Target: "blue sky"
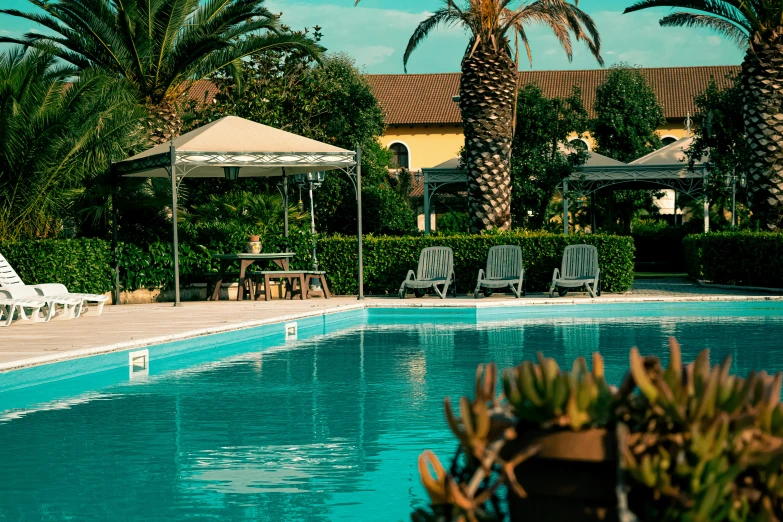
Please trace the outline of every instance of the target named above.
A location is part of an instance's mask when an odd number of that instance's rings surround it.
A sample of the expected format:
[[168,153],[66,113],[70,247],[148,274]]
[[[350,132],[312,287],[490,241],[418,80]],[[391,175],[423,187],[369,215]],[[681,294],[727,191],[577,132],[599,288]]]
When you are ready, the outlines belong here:
[[[409,37],[417,25],[443,3],[437,0],[362,0],[357,8],[353,6],[353,0],[267,0],[267,6],[274,12],[283,12],[283,22],[295,28],[320,25],[324,34],[322,42],[331,52],[343,52],[353,57],[361,68],[369,73],[403,73],[402,56]],[[657,21],[669,11],[664,8],[623,15],[621,11],[634,0],[581,0],[579,6],[594,18],[602,35],[604,59],[607,65],[622,62],[648,67],[740,64],[743,53],[725,39],[707,30],[660,28]],[[415,52],[410,59],[408,73],[457,72],[468,37],[458,28],[442,28],[434,32]],[[533,68],[537,70],[558,69],[591,69],[599,66],[582,44],[576,44],[573,62],[569,63],[558,44],[545,28],[532,26],[529,32],[533,55]],[[0,34],[20,34],[34,28],[35,24],[0,15]],[[30,4],[25,0],[0,0],[0,6],[9,6],[26,10]]]

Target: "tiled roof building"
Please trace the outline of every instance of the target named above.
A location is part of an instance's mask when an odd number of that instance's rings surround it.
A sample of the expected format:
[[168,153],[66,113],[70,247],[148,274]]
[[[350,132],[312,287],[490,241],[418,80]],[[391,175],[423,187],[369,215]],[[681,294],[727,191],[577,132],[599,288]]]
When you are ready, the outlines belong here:
[[[368,75],[368,79],[378,100],[386,113],[387,125],[446,124],[460,124],[461,120],[458,104],[451,98],[459,94],[459,73],[439,74],[406,74]],[[739,73],[739,66],[706,66],[700,67],[645,68],[641,70],[653,87],[667,119],[685,118],[688,113],[694,114],[694,97],[702,92],[713,78],[721,86],[729,86],[728,76]],[[574,85],[580,89],[586,107],[592,112],[596,89],[605,79],[609,69],[592,70],[520,71],[520,85],[537,84],[547,97],[564,97],[570,95]]]

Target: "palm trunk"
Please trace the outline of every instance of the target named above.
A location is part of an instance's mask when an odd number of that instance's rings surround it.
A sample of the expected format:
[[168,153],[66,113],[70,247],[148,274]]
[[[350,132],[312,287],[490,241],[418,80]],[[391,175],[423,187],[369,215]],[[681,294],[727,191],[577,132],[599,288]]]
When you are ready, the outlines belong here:
[[769,229],[776,230],[783,228],[783,28],[779,28],[771,38],[752,42],[742,65],[743,98],[743,116],[746,134],[751,151],[751,161],[747,168],[753,216]]
[[180,135],[182,131],[183,123],[176,104],[166,100],[156,104],[148,104],[147,107],[149,112],[148,129],[150,139],[155,144],[167,142]]
[[467,52],[461,65],[460,99],[459,103],[462,115],[465,140],[465,154],[468,173],[468,196],[471,232],[476,233],[485,230],[495,229],[508,230],[511,226],[511,193],[510,158],[513,133],[513,110],[516,93],[516,69],[511,59],[506,54],[494,55],[477,50],[471,55]]

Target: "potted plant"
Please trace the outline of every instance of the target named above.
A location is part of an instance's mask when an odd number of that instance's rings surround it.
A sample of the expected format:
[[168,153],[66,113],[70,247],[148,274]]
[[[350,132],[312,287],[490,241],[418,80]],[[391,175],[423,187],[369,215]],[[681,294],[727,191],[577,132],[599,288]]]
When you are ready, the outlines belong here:
[[260,236],[256,235],[250,235],[248,241],[246,249],[246,253],[256,254],[261,253],[262,249],[262,245],[260,241]]
[[554,360],[538,355],[538,364],[528,361],[503,372],[503,393],[496,394],[497,369],[494,364],[478,367],[475,399],[461,398],[459,417],[453,413],[449,399],[445,400],[447,421],[459,442],[459,450],[448,472],[433,453],[426,451],[419,457],[419,470],[432,504],[413,513],[414,522],[434,521],[525,520],[619,520],[664,521],[783,520],[783,406],[780,402],[782,376],[752,372],[746,379],[729,375],[730,359],[711,369],[708,350],[701,353],[693,364],[682,366],[679,344],[671,340],[669,369],[663,370],[657,357],[642,357],[635,347],[630,351],[630,369],[620,388],[610,388],[604,380],[602,358],[594,353],[591,371],[582,357],[575,360],[571,372],[561,371]]

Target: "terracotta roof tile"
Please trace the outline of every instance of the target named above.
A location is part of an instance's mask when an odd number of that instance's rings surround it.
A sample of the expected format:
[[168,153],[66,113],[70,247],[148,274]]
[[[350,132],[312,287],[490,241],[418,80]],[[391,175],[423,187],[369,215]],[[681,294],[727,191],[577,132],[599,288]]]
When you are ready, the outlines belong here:
[[[367,75],[374,92],[385,112],[387,125],[424,124],[461,124],[461,119],[458,104],[451,99],[459,92],[459,73],[415,74]],[[695,114],[693,98],[704,90],[712,77],[722,86],[728,86],[727,75],[739,72],[739,66],[702,66],[696,67],[645,68],[641,71],[649,79],[664,110],[666,119],[685,118],[688,112]],[[522,84],[534,83],[540,86],[547,97],[570,95],[573,86],[580,87],[587,109],[592,112],[596,89],[604,80],[608,72],[607,68],[597,70],[525,71],[519,73]]]

